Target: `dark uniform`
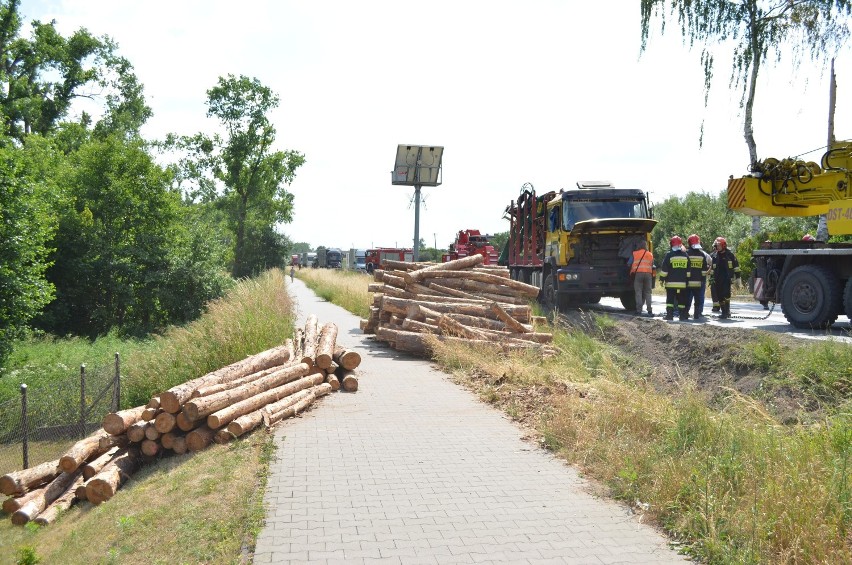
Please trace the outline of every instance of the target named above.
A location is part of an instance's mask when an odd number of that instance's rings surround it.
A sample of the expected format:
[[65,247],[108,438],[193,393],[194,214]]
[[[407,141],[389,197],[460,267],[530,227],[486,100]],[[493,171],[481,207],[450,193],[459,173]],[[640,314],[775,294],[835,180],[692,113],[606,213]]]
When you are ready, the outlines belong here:
[[694,303],[694,319],[698,320],[703,316],[703,312],[706,284],[706,277],[710,270],[712,258],[701,248],[692,248],[687,251],[689,258],[689,264],[686,301],[685,306],[685,311],[681,315],[689,316],[690,305]]
[[[661,268],[658,273],[660,278],[666,289],[666,320],[673,320],[674,313],[681,305],[685,304],[685,294],[689,277],[689,257],[682,247],[675,251],[669,251],[664,258]],[[680,320],[688,320],[688,312],[680,311]]]
[[718,300],[719,306],[721,311],[720,318],[730,318],[730,308],[731,284],[734,279],[739,276],[740,268],[736,256],[726,247],[722,247],[713,253],[711,256],[713,260],[712,265],[715,290],[715,296],[714,300]]

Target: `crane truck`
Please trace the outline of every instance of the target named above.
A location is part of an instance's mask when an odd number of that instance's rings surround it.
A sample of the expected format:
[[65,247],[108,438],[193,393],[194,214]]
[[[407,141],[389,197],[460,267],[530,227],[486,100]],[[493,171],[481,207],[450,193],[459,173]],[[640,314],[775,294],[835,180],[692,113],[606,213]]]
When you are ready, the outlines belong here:
[[539,286],[539,300],[547,308],[562,310],[583,303],[596,303],[604,296],[618,297],[626,310],[635,311],[635,295],[629,272],[628,262],[640,241],[645,241],[648,250],[652,250],[650,234],[657,222],[652,217],[647,194],[640,189],[620,189],[607,182],[578,182],[576,189],[553,191],[538,196],[530,182],[523,186],[519,197],[506,207],[503,217],[510,221],[509,236],[498,263],[508,267],[512,279]]
[[498,253],[490,243],[488,235],[482,234],[479,230],[471,229],[468,229],[457,232],[455,241],[450,245],[447,253],[442,254],[442,263],[476,254],[481,254],[484,258],[483,265],[496,265],[498,261]]
[[[852,194],[849,189],[852,178],[852,141],[839,141],[831,144],[819,164],[790,158],[780,159],[768,158],[749,167],[751,174],[739,178],[729,177],[727,196],[729,209],[752,216],[770,216],[797,217],[826,215],[830,235],[852,235]],[[787,321],[797,328],[829,328],[842,313],[852,320],[852,243],[829,243],[817,241],[782,241],[765,243],[753,252],[753,259],[759,270],[765,274],[762,286],[762,298],[780,304]]]

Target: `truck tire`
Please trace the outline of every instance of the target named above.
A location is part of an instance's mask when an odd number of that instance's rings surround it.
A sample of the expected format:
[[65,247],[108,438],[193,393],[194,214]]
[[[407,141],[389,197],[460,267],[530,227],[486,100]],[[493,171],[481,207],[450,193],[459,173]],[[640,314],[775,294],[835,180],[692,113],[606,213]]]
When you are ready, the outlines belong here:
[[554,277],[552,273],[545,277],[541,293],[541,302],[543,307],[547,310],[554,310],[558,309],[557,295]]
[[825,329],[830,327],[837,318],[841,305],[841,293],[840,282],[834,273],[828,268],[818,265],[802,265],[792,270],[783,282],[780,295],[782,310],[787,320],[795,327],[806,329]]
[[621,302],[623,306],[627,311],[632,313],[636,311],[636,299],[634,291],[624,291],[619,297]]
[[845,286],[843,302],[844,311],[847,317],[852,321],[852,278],[849,278]]

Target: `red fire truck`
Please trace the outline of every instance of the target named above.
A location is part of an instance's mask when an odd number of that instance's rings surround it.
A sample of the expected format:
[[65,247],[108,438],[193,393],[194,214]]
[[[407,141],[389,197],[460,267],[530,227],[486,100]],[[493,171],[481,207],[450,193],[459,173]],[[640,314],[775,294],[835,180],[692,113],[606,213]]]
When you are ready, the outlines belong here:
[[388,260],[413,262],[413,248],[384,248],[380,247],[367,250],[365,256],[365,268],[368,273],[372,273],[377,269],[385,269],[384,263]]
[[449,252],[442,255],[442,263],[476,254],[484,255],[484,265],[496,265],[498,261],[499,255],[490,243],[487,235],[483,235],[479,230],[468,229],[459,231],[456,235],[456,241],[449,246]]

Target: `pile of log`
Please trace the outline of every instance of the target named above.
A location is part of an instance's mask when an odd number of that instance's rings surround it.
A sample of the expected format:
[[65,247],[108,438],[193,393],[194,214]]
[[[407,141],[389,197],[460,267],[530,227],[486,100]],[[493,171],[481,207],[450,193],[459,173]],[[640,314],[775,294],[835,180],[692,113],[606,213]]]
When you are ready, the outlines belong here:
[[495,345],[504,351],[534,349],[546,356],[555,354],[551,333],[536,331],[536,325],[545,319],[533,317],[530,302],[538,296],[538,287],[510,279],[507,268],[483,265],[483,255],[473,255],[439,264],[429,264],[388,261],[384,270],[376,270],[367,291],[374,292],[370,318],[361,320],[360,327],[366,333],[371,333],[395,349],[425,356],[430,354],[430,339]]
[[283,344],[174,387],[155,396],[146,404],[106,415],[99,430],[74,444],[61,458],[0,477],[0,493],[9,496],[1,507],[14,524],[21,525],[33,520],[43,525],[51,524],[60,513],[80,499],[99,504],[110,499],[124,482],[142,465],[165,455],[198,451],[215,443],[225,443],[259,427],[269,428],[304,411],[317,399],[333,391],[358,391],[358,377],[355,371],[362,361],[359,353],[336,345],[338,327],[332,323],[320,325],[315,315],[309,315],[303,328],[297,328],[294,337]]

